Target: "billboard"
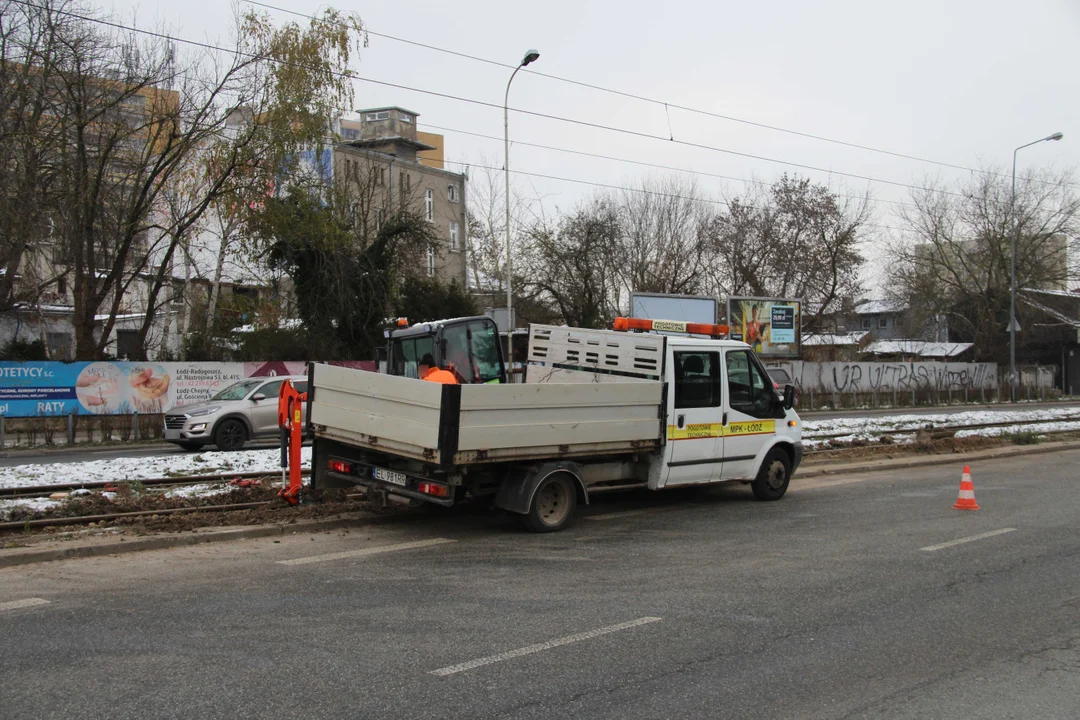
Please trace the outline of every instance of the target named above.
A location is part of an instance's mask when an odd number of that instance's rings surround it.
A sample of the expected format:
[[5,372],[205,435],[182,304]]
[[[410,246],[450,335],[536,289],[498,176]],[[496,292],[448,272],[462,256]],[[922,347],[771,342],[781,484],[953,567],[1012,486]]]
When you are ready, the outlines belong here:
[[679,295],[652,293],[636,293],[631,293],[631,317],[643,319],[685,321],[694,323],[713,324],[717,323],[717,302],[714,298],[703,296]]
[[[178,406],[204,402],[220,390],[240,379],[306,373],[305,362],[148,362],[5,362],[0,362],[0,414],[10,417],[26,417],[75,414],[124,415],[133,413],[160,413]],[[374,362],[347,361],[332,363],[368,370],[375,370]]]
[[762,357],[786,358],[798,358],[801,353],[800,337],[801,325],[801,305],[800,300],[777,298],[733,297],[728,300],[728,321],[731,339],[746,342]]

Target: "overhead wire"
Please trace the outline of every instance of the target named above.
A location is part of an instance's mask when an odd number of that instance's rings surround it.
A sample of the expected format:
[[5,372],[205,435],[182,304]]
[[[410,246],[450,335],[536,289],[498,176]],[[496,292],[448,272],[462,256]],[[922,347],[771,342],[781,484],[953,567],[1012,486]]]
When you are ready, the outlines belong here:
[[[511,145],[517,145],[593,158],[638,165],[681,173],[767,187],[774,187],[778,184],[761,180],[742,178],[643,161],[560,147],[535,143],[514,139]],[[504,138],[480,133],[452,128],[422,122],[422,126],[427,128],[503,142]],[[875,199],[875,202],[880,202],[914,208],[918,206],[900,201]],[[863,196],[836,193],[836,196],[849,199],[862,200]]]
[[[601,188],[625,191],[634,193],[674,199],[687,200],[722,206],[730,208],[730,204],[726,201],[647,189],[613,184],[521,170],[511,168],[509,173],[525,176],[578,184]],[[454,160],[443,160],[444,163],[460,166],[502,172],[505,168],[486,165],[470,161]],[[862,223],[863,226],[903,232],[907,229],[872,223]]]
[[[823,142],[914,161],[969,172],[1001,177],[1010,177],[1005,174],[919,156],[778,126],[662,100],[528,68],[520,68],[523,72],[552,80],[664,107],[666,112],[670,108]],[[386,33],[375,31],[365,26],[364,32],[370,35],[506,69],[515,70],[516,65],[450,49]],[[256,0],[241,0],[247,4],[312,20],[318,20],[315,16]],[[670,115],[667,121],[670,127]]]
[[[676,144],[693,148],[765,161],[808,170],[911,189],[963,198],[964,194],[937,188],[933,188],[787,161],[681,140],[674,140],[661,136],[648,133],[518,108],[507,108],[517,113],[617,133]],[[214,44],[175,36],[55,8],[45,8],[27,0],[9,0],[13,3],[45,10],[126,31],[202,48],[255,59],[263,59],[285,65],[304,66],[299,63],[280,60],[235,48],[225,48]],[[360,76],[352,72],[330,71],[332,75],[354,80],[496,109],[503,109],[503,105],[431,90]]]

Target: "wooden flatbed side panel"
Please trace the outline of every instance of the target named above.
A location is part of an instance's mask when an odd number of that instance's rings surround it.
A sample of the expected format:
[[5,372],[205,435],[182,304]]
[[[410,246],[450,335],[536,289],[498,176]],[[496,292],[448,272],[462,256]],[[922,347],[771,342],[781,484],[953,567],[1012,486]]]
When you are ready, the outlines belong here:
[[564,385],[537,384],[462,386],[458,451],[550,447],[623,443],[628,450],[641,441],[657,442],[660,433],[659,412],[663,386],[660,382],[629,382],[625,383],[570,384]]
[[386,449],[394,446],[410,455],[421,454],[424,449],[435,451],[438,446],[442,385],[336,366],[316,365],[314,381],[315,393],[311,411],[313,424],[327,427],[327,435],[350,442],[369,445],[368,437],[379,438],[378,445]]

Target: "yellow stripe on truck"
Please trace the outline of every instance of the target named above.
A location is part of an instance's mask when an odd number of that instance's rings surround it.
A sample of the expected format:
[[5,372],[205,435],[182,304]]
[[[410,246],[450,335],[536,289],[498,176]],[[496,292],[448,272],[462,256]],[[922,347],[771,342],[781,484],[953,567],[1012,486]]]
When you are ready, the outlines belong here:
[[775,434],[775,420],[755,420],[729,423],[726,427],[718,423],[690,424],[682,428],[672,425],[668,426],[668,440],[703,439],[721,437],[743,436],[769,434]]

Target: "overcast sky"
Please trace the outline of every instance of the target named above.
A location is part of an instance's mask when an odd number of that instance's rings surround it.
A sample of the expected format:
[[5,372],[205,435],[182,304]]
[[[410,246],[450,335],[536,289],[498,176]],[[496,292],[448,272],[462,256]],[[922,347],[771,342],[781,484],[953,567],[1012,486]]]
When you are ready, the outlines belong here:
[[[513,64],[531,47],[542,53],[535,70],[679,105],[966,167],[994,166],[1008,174],[1014,147],[1058,131],[1066,134],[1062,142],[1040,144],[1020,152],[1019,167],[1080,167],[1080,94],[1077,89],[1080,0],[859,0],[700,2],[573,1],[365,2],[347,0],[333,6],[357,13],[371,30]],[[891,201],[906,200],[908,189],[835,174],[849,173],[902,183],[922,184],[927,178],[958,179],[966,172],[671,109],[670,129],[664,106],[592,90],[523,72],[513,81],[510,106],[822,168],[833,174],[511,113],[511,139],[627,158],[737,178],[773,179],[784,171],[803,174],[845,192],[870,191],[877,202],[878,223],[896,226]],[[365,77],[500,104],[510,70],[373,36],[353,70]],[[502,166],[502,110],[358,81],[355,107],[399,105],[420,113],[420,128],[446,134],[446,159]],[[230,17],[229,4],[215,0],[117,2],[112,7],[127,18],[136,6],[140,26],[169,23],[179,37],[200,39],[225,37]],[[623,186],[659,170],[519,146],[512,148],[511,169]],[[552,206],[568,207],[593,189],[570,183],[519,177],[516,182],[543,195]],[[702,189],[713,197],[740,192],[741,183],[699,176]],[[267,0],[278,7],[310,14],[321,6],[295,0]],[[470,131],[500,138],[488,141],[424,125]],[[280,21],[297,18],[271,12]]]

